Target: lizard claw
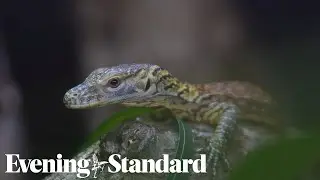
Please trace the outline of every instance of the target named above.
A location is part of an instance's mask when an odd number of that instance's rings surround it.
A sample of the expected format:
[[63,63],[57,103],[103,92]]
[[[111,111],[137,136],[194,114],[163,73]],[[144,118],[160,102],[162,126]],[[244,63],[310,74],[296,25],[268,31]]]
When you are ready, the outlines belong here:
[[222,157],[224,161],[225,169],[227,172],[230,172],[232,169],[230,165],[230,163],[225,154],[224,152]]
[[215,177],[217,174],[218,167],[219,165],[223,165],[223,168],[225,172],[227,172],[231,171],[231,167],[226,155],[225,152],[221,151],[219,151],[216,147],[215,149],[214,143],[211,143],[209,142],[210,145],[206,147],[196,148],[195,150],[197,155],[198,154],[208,153],[207,157],[207,166],[211,168],[212,168],[213,177]]
[[208,152],[209,152],[207,160],[207,166],[211,167],[212,169],[212,175],[214,179],[217,175],[217,173],[219,166],[222,162],[223,164],[226,172],[227,172],[231,171],[231,167],[228,159],[227,158],[225,153],[217,149],[210,143],[209,149],[210,148]]

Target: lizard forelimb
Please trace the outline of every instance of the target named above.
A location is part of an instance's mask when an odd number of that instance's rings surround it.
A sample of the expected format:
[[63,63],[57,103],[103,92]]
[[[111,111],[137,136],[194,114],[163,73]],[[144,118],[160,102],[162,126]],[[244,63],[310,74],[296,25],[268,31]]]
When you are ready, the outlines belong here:
[[228,141],[232,136],[233,131],[236,127],[236,118],[239,111],[238,107],[232,104],[222,103],[213,103],[212,106],[216,109],[222,109],[222,111],[218,118],[219,118],[219,120],[212,137],[210,140],[209,145],[210,150],[207,159],[207,165],[210,165],[212,162],[212,166],[213,176],[216,176],[217,167],[219,164],[219,162],[223,161],[226,163],[228,170],[230,170],[230,166],[225,154],[227,143],[228,145]]

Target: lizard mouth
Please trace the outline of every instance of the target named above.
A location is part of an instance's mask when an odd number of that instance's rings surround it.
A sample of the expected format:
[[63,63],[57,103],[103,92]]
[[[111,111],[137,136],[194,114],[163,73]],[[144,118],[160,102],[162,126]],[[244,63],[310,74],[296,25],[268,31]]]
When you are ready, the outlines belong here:
[[101,106],[97,103],[94,104],[94,103],[90,104],[65,104],[65,106],[69,109],[89,109],[99,107]]
[[[82,97],[80,98],[74,95],[67,93],[66,93],[63,99],[63,102],[66,107],[70,109],[86,109],[98,107],[102,106],[102,104],[96,101],[90,101],[90,98],[86,97]],[[82,100],[82,101],[80,100],[81,98]]]
[[63,101],[64,104],[67,108],[72,109],[85,109],[103,106],[105,104],[100,101],[103,97],[103,96],[99,94],[97,89],[93,86],[88,86],[87,84],[83,83],[67,91],[64,96]]
[[71,109],[84,109],[97,107],[102,106],[99,100],[98,95],[89,95],[89,96],[85,94],[79,93],[80,92],[76,90],[78,89],[70,89],[69,91],[65,93],[63,100],[64,105],[68,108]]

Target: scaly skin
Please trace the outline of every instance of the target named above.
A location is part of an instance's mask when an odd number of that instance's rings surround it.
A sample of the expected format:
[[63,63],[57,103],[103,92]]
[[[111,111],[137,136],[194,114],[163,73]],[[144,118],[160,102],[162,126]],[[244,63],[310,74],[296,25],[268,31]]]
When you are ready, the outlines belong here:
[[275,104],[269,95],[257,87],[249,83],[245,82],[232,81],[228,82],[219,82],[207,84],[195,84],[185,83],[180,81],[166,70],[156,65],[146,64],[124,64],[112,67],[100,68],[94,71],[86,78],[84,82],[66,92],[64,99],[65,106],[72,109],[80,109],[98,107],[110,104],[120,103],[129,106],[164,108],[170,109],[176,117],[192,121],[211,124],[215,129],[209,145],[210,150],[207,159],[208,163],[212,163],[213,176],[215,176],[218,165],[221,160],[227,162],[224,154],[229,138],[232,138],[232,133],[236,126],[238,119],[248,120],[249,122],[262,124],[277,128],[280,122],[268,115],[273,112],[274,104]]

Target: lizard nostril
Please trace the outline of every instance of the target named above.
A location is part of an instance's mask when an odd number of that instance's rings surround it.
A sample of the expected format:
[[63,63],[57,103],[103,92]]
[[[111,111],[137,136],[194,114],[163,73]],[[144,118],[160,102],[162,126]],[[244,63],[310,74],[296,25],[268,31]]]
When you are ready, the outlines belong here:
[[68,105],[70,99],[68,95],[66,93],[63,99],[63,103],[66,105]]

